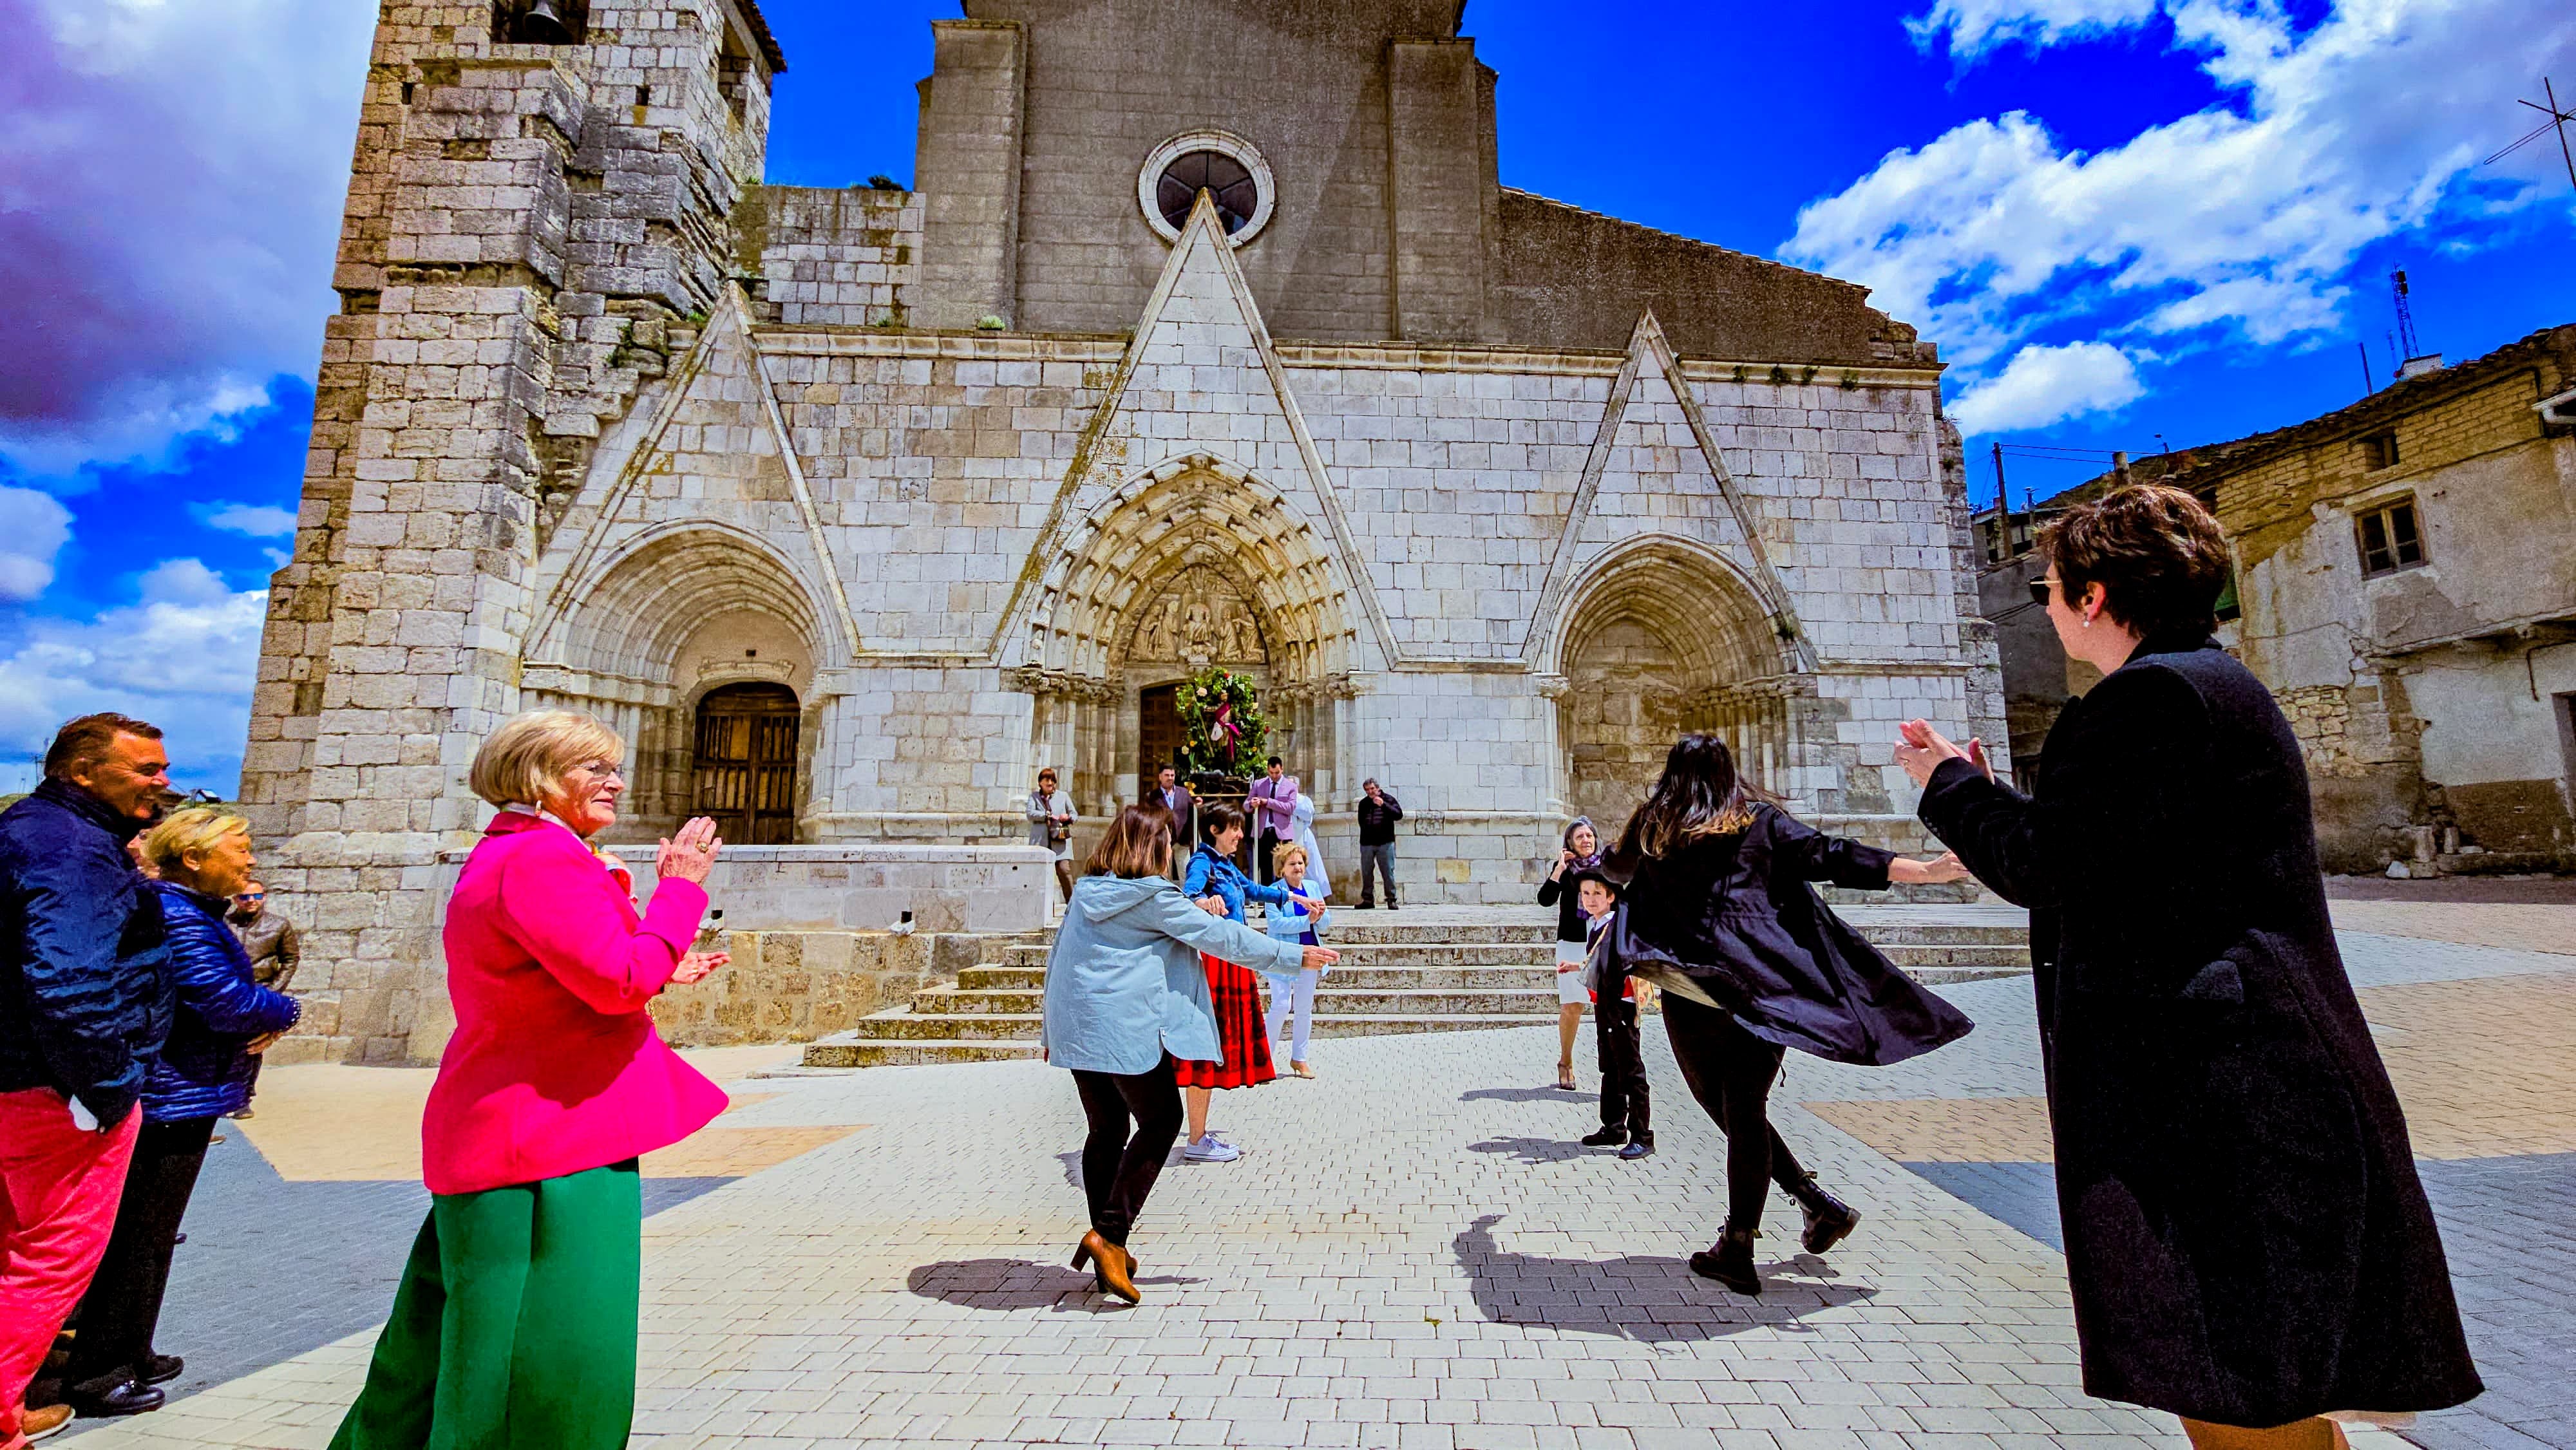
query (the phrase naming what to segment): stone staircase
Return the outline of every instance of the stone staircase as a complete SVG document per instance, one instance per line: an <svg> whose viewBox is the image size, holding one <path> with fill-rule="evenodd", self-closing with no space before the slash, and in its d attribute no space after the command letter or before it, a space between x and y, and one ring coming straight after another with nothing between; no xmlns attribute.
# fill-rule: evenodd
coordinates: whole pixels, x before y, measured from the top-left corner
<svg viewBox="0 0 2576 1450"><path fill-rule="evenodd" d="M1314 1024L1318 1038L1517 1027L1549 1022L1556 1016L1552 914L1514 911L1508 920L1414 920L1416 912L1370 916L1338 912L1327 937L1343 956L1318 987ZM1048 946L1024 942L1004 947L1000 960L961 970L956 986L922 989L907 1005L862 1018L853 1029L808 1044L802 1061L809 1069L1035 1058ZM1891 959L1925 984L1939 985L2028 972L2027 932L2013 914L1978 908L1895 907L1844 910Z"/></svg>

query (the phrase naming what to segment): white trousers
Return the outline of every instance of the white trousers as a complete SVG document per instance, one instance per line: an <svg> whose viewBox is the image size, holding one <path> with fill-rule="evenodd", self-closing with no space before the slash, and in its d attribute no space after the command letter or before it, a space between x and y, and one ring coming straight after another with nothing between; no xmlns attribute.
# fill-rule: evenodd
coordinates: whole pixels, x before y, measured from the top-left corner
<svg viewBox="0 0 2576 1450"><path fill-rule="evenodd" d="M1293 1042L1285 1045L1283 1054L1290 1063L1306 1062L1311 1032L1315 993L1320 972L1301 970L1290 973L1265 973L1271 990L1267 1026L1274 1058L1283 1055L1282 1031L1292 1010L1294 1015Z"/></svg>

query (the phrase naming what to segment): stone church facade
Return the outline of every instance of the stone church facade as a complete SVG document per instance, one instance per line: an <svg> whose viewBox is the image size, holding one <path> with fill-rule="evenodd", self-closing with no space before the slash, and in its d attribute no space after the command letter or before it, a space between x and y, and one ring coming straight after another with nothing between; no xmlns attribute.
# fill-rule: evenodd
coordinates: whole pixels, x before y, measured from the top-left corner
<svg viewBox="0 0 2576 1450"><path fill-rule="evenodd" d="M1170 687L1210 662L1257 678L1278 749L1322 799L1328 861L1348 866L1359 780L1382 779L1412 812L1400 856L1409 900L1520 901L1569 814L1622 815L1682 729L1723 731L1765 782L1829 825L1911 841L1889 743L1907 715L2003 739L1993 640L1977 613L1956 433L1940 414L1935 352L1850 285L1502 187L1496 174L1495 89L1453 0L976 0L935 26L912 185L829 190L761 184L768 102L787 61L749 0L590 0L531 15L527 0L384 0L362 115L294 558L276 577L242 789L332 971L322 1035L359 1057L406 1032L442 866L488 814L463 787L475 743L511 711L556 704L601 714L631 743L628 837L706 810L785 860L891 861L1022 836L1016 801L1040 765L1058 766L1086 816L1130 799L1171 742Z"/></svg>

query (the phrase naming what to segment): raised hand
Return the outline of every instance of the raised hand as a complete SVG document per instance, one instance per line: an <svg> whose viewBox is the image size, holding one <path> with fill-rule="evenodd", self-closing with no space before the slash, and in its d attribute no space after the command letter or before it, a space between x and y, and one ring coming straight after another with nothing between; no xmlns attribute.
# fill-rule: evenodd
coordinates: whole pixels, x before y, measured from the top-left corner
<svg viewBox="0 0 2576 1450"><path fill-rule="evenodd" d="M684 955L676 966L671 979L672 984L685 986L697 983L729 964L729 953L692 951Z"/></svg>
<svg viewBox="0 0 2576 1450"><path fill-rule="evenodd" d="M658 879L675 878L700 884L705 881L723 844L711 819L699 816L686 822L673 837L659 841L656 869Z"/></svg>
<svg viewBox="0 0 2576 1450"><path fill-rule="evenodd" d="M1967 759L1991 781L1995 778L1994 767L1983 745L1981 738L1972 738L1967 749Z"/></svg>
<svg viewBox="0 0 2576 1450"><path fill-rule="evenodd" d="M1951 759L1968 759L1970 755L1944 737L1924 719L1906 721L1900 728L1901 740L1894 752L1896 761L1918 786L1926 784L1942 762Z"/></svg>

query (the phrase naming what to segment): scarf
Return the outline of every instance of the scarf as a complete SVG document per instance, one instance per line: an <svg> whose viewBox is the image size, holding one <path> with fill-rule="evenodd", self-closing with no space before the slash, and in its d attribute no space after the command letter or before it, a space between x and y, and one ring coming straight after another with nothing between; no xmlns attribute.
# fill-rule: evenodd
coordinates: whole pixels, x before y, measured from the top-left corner
<svg viewBox="0 0 2576 1450"><path fill-rule="evenodd" d="M1595 851L1588 855L1576 855L1569 870L1573 872L1589 871L1598 869L1603 858L1600 849L1600 833L1587 816L1579 816L1567 828L1563 843L1563 850L1572 851L1571 839L1575 831L1582 828L1592 828L1595 838Z"/></svg>

